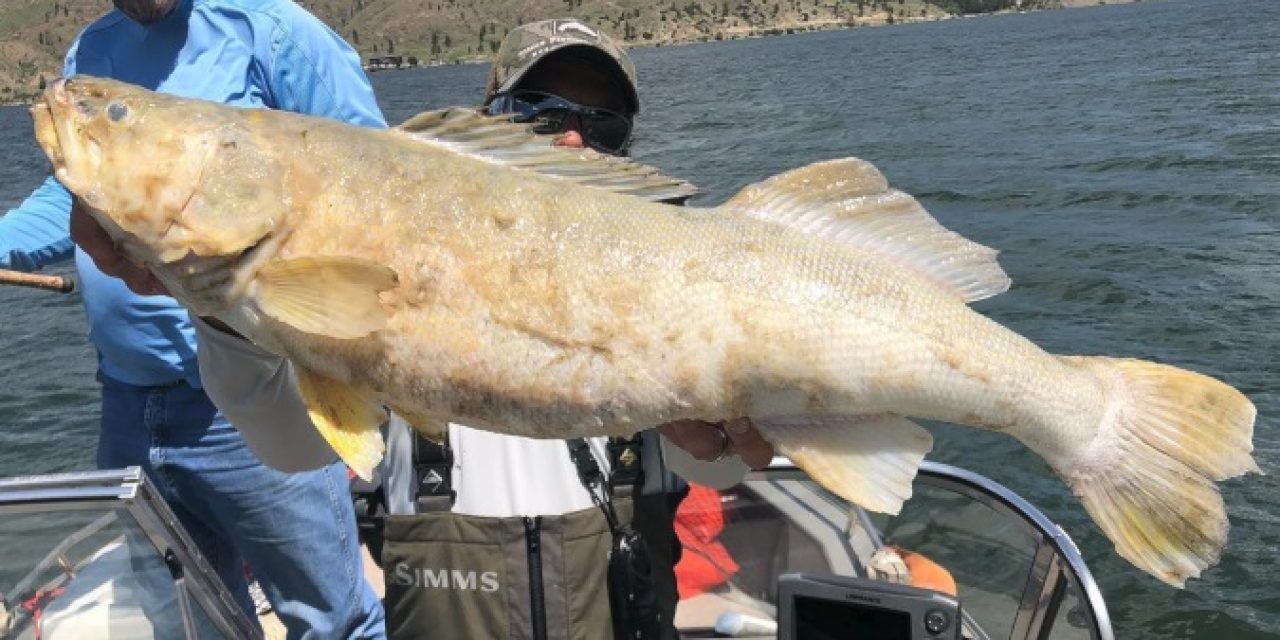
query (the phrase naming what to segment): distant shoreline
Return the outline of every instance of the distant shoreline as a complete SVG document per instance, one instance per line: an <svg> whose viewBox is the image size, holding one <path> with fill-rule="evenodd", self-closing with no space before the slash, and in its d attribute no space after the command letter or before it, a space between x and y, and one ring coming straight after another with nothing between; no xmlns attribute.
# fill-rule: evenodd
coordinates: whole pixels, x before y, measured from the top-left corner
<svg viewBox="0 0 1280 640"><path fill-rule="evenodd" d="M887 17L882 14L843 20L822 19L802 22L794 21L767 27L721 28L712 33L668 38L651 41L637 38L624 43L628 49L655 48L782 36L811 32L843 30L911 24L1055 10L1060 9L1035 9L1031 10L1007 10L984 13L960 14L945 14L923 17ZM459 64L489 64L493 56L467 56L451 60L439 59L420 61L413 55L363 55L362 66L367 73L373 73ZM10 95L0 100L0 107L30 105L41 93L37 91L23 95ZM1106 0L1097 4L1123 4L1134 0ZM379 65L373 61L389 61L397 59L399 64L384 63Z"/></svg>
<svg viewBox="0 0 1280 640"><path fill-rule="evenodd" d="M627 49L656 48L741 40L790 35L811 32L832 31L940 21L1016 13L1011 10L978 14L948 15L936 17L916 17L891 20L870 18L859 20L852 24L846 21L829 20L798 23L755 29L721 30L712 35L702 35L694 37L672 38L651 42L639 40L625 42ZM371 64L371 60L384 60L390 58L408 59L412 56L369 56L362 65L365 71L370 73L454 65L488 63L493 59L489 56L471 56L450 61L438 59L411 64L405 63L399 66L382 66Z"/></svg>

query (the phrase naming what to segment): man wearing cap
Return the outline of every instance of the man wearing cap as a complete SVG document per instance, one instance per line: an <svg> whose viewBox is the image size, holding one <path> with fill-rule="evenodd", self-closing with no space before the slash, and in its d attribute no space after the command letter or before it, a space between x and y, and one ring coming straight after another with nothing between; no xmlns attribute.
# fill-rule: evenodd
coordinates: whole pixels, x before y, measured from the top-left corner
<svg viewBox="0 0 1280 640"><path fill-rule="evenodd" d="M733 430L692 421L662 426L663 433L690 452L668 447L654 430L627 440L600 437L573 441L522 438L449 424L445 447L419 437L398 418L391 419L383 477L389 512L381 556L387 579L388 632L393 637L425 637L433 629L450 628L449 638L677 638L672 622L677 598L673 569L678 547L671 521L688 485L667 470L666 463L695 481L724 487L738 482L749 466L764 466L773 450L745 420L733 422ZM513 30L501 45L485 87L484 108L490 114L512 114L515 121L533 123L535 131L551 136L552 145L622 156L628 154L633 118L639 110L635 68L628 56L610 37L573 18L528 23ZM610 547L626 529L641 532L651 584L632 588L650 600L650 608L627 606L626 585L609 584ZM437 587L441 572L476 571L476 589Z"/></svg>
<svg viewBox="0 0 1280 640"><path fill-rule="evenodd" d="M621 47L608 36L575 19L552 19L523 25L510 32L502 44L488 75L483 103L490 114L514 113L518 122L532 121L535 114L540 115L535 128L541 132L559 134L554 144L570 147L589 147L603 153L622 156L628 153L632 122L639 109L635 66ZM549 111L560 117L550 121L545 120Z"/></svg>

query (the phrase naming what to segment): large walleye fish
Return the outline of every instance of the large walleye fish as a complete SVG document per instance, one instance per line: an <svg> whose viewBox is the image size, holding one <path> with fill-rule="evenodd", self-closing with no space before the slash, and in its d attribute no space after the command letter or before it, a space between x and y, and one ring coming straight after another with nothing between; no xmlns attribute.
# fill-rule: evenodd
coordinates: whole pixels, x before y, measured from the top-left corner
<svg viewBox="0 0 1280 640"><path fill-rule="evenodd" d="M673 420L752 417L773 445L825 487L870 510L897 513L932 438L906 416L946 421L1006 433L1041 455L1072 489L1123 557L1161 580L1179 586L1217 561L1227 537L1228 520L1215 481L1259 470L1251 457L1255 408L1240 392L1214 379L1165 365L1122 358L1055 356L972 310L965 303L1000 293L1009 283L991 251L941 227L912 197L890 188L875 167L853 158L816 163L748 187L717 208L679 208L648 201L683 193L688 186L635 163L552 148L522 127L459 109L423 114L392 130L371 130L289 113L242 109L162 95L112 81L78 77L55 83L32 109L37 136L59 179L87 206L132 260L147 265L193 313L217 317L251 340L291 360L314 423L352 468L366 475L382 453L378 427L388 406L430 434L450 420L503 433L550 438L627 434Z"/></svg>

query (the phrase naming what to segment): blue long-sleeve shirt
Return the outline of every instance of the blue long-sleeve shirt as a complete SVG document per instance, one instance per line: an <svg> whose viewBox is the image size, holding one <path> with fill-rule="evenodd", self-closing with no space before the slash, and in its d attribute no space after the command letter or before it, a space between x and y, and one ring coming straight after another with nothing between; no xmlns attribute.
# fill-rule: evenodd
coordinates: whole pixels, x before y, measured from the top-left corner
<svg viewBox="0 0 1280 640"><path fill-rule="evenodd" d="M145 27L114 10L87 27L72 45L66 58L64 76L82 74L114 78L166 93L246 107L265 107L329 117L364 126L386 126L370 85L353 50L323 23L288 0L182 0L168 17ZM31 270L75 257L91 338L98 351L100 370L111 378L135 385L163 385L183 380L201 387L195 353L195 335L188 313L170 297L134 295L121 281L102 274L87 255L75 248L69 237L70 193L51 177L26 200L0 220L0 267Z"/></svg>

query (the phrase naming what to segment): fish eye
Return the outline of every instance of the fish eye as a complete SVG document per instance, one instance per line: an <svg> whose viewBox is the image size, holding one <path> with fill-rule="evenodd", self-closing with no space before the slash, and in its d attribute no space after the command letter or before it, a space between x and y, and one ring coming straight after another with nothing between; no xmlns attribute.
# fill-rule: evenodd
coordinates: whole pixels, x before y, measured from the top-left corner
<svg viewBox="0 0 1280 640"><path fill-rule="evenodd" d="M118 102L113 102L108 105L106 112L109 119L113 122L121 122L128 114L128 109L126 105Z"/></svg>

